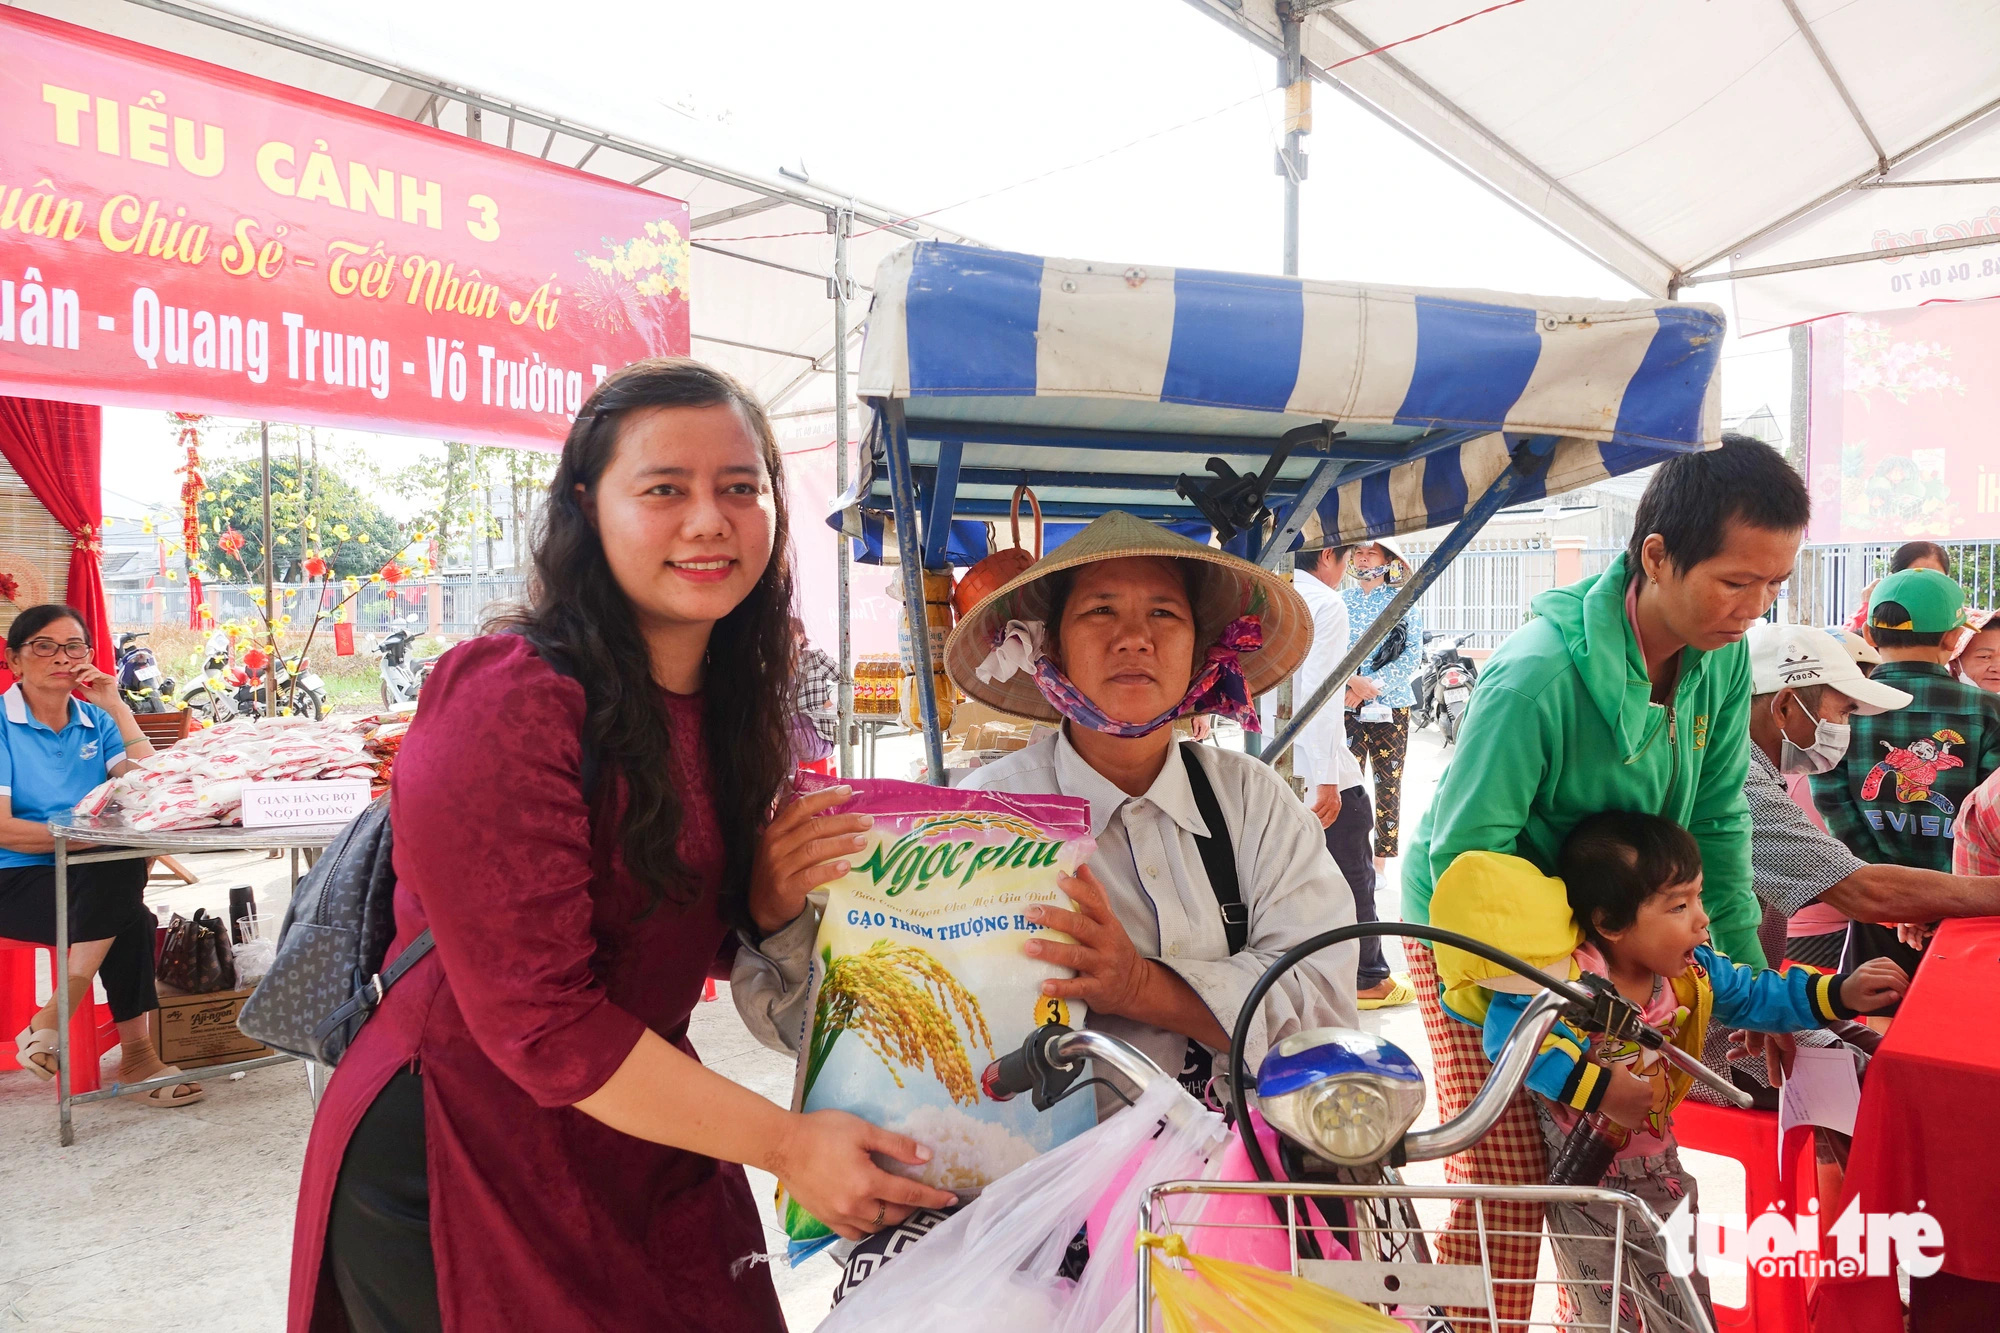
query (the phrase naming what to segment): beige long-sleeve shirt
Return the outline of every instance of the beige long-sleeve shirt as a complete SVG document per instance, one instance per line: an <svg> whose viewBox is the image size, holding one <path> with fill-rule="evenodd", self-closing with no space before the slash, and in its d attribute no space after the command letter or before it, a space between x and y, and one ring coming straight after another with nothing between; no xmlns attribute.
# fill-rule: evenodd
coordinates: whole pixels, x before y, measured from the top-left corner
<svg viewBox="0 0 2000 1333"><path fill-rule="evenodd" d="M1250 911L1246 949L1230 956L1219 910L1195 838L1207 835L1182 762L1173 756L1145 795L1132 798L1094 771L1060 732L969 776L964 787L1024 794L1058 794L1088 799L1096 849L1089 862L1138 952L1175 970L1208 1006L1225 1032L1231 1031L1250 988L1279 954L1315 934L1355 922L1353 895L1326 850L1320 825L1269 767L1246 755L1207 745L1195 747L1234 845L1242 898ZM734 999L751 1032L773 1048L796 1051L803 1025L807 968L817 927L817 910L811 910L757 947L741 949L731 978ZM1350 941L1314 955L1287 974L1266 998L1246 1041L1247 1066L1253 1074L1270 1044L1294 1032L1321 1026L1356 1027L1356 945ZM1188 1038L1119 1016L1091 1012L1086 1025L1130 1042L1171 1075L1182 1069ZM1119 1104L1100 1095L1100 1114Z"/></svg>

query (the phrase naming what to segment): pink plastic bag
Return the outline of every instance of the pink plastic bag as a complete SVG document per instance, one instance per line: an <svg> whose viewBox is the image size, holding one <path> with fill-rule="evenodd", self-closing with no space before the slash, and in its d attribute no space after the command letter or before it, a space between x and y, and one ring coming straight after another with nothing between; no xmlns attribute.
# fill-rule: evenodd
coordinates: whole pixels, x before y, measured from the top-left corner
<svg viewBox="0 0 2000 1333"><path fill-rule="evenodd" d="M1264 1196L1208 1195L1180 1201L1170 1213L1177 1220L1198 1220L1202 1225L1180 1227L1190 1249L1202 1255L1233 1260L1279 1271L1289 1268L1289 1235L1273 1227L1282 1217ZM1114 1218L1111 1212L1148 1156L1143 1148L1136 1153L1090 1215L1087 1225L1092 1264L1115 1264L1121 1281L1136 1281L1136 1255L1129 1245L1117 1251L1107 1247L1108 1234L1122 1229L1129 1236L1133 1219ZM1211 1158L1204 1180L1248 1182L1257 1179L1240 1135L1232 1133L1222 1151ZM1276 1133L1255 1110L1250 1113L1267 1161L1283 1180ZM1343 1260L1353 1257L1329 1230L1313 1228L1323 1258Z"/></svg>

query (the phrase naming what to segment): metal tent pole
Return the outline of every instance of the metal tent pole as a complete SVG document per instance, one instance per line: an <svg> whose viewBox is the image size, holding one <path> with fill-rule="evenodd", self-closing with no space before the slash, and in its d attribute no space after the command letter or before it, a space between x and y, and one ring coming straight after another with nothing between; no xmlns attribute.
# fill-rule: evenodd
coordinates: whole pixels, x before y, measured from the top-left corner
<svg viewBox="0 0 2000 1333"><path fill-rule="evenodd" d="M845 495L848 487L849 393L847 354L849 281L848 246L852 217L851 207L841 207L832 218L835 234L833 295L834 307L834 379L836 438L835 449L836 495ZM836 683L838 772L844 777L852 777L854 730L852 641L851 630L851 544L845 532L838 532L836 566L838 645L838 678Z"/></svg>
<svg viewBox="0 0 2000 1333"><path fill-rule="evenodd" d="M1286 276L1298 276L1299 264L1301 184L1306 168L1303 141L1311 126L1311 80L1306 77L1300 49L1301 25L1295 18L1282 19L1284 45L1278 68L1279 85L1286 93L1285 139L1276 159L1276 171L1284 180L1282 271ZM1294 567L1289 552L1278 545L1282 530L1274 523L1271 547L1246 551L1249 558L1289 578ZM1279 683L1275 703L1275 719L1280 735L1285 733L1292 714L1292 686L1290 677ZM1254 757L1263 755L1265 742L1260 734L1245 731L1245 751ZM1289 758L1275 754L1274 765L1288 783L1293 779ZM1251 547L1256 548L1258 534L1252 534Z"/></svg>
<svg viewBox="0 0 2000 1333"><path fill-rule="evenodd" d="M1302 142L1311 129L1311 80L1307 75L1301 55L1301 25L1297 19L1283 19L1284 50L1279 63L1280 86L1286 91L1285 141L1276 166L1285 183L1283 261L1283 274L1296 277L1299 271L1300 186L1306 174L1306 161Z"/></svg>
<svg viewBox="0 0 2000 1333"><path fill-rule="evenodd" d="M1294 18L1283 19L1284 51L1280 61L1280 81L1286 92L1285 142L1277 165L1284 182L1283 274L1296 277L1299 271L1301 185L1306 167L1302 141L1310 129L1311 81L1305 77L1300 48L1301 24ZM1270 547L1258 562L1289 580L1295 567L1282 526L1274 521ZM1278 684L1275 705L1275 724L1280 735L1286 734L1293 715L1293 682L1289 676ZM1271 762L1287 783L1295 785L1289 751L1278 751ZM1246 734L1246 750L1253 755L1261 754L1263 738Z"/></svg>
<svg viewBox="0 0 2000 1333"><path fill-rule="evenodd" d="M1518 498L1523 491L1546 475L1557 442L1554 436L1538 436L1520 440L1512 439L1512 462L1477 500L1468 506L1458 523L1359 638L1339 665L1330 673L1261 755L1269 764L1288 752L1302 729L1332 700L1336 687L1352 675L1491 517Z"/></svg>
<svg viewBox="0 0 2000 1333"><path fill-rule="evenodd" d="M268 422L260 422L261 478L261 494L263 533L262 548L262 573L266 598L264 607L268 645L273 659L278 655L277 634L277 608L275 604L272 549L274 539L271 500L270 448ZM275 685L277 674L274 662L267 662L263 680L264 708L266 717L275 715L277 708Z"/></svg>
<svg viewBox="0 0 2000 1333"><path fill-rule="evenodd" d="M917 504L903 403L891 397L878 403L885 425L886 463L890 476L906 617L910 624L910 637L921 725L924 731L929 779L933 785L946 786L928 619L924 588L923 545L918 531Z"/></svg>

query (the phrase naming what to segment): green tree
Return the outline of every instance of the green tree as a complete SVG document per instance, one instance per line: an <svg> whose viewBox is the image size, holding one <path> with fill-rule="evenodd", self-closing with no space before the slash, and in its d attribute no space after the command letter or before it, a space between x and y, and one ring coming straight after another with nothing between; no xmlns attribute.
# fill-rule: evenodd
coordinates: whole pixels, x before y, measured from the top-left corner
<svg viewBox="0 0 2000 1333"><path fill-rule="evenodd" d="M494 545L509 529L518 534L525 530L555 468L556 455L541 452L449 442L437 448L419 451L416 460L387 477L387 484L417 509L409 529L413 536L435 537L441 563L492 566L499 554ZM525 558L526 541L521 539L521 556Z"/></svg>
<svg viewBox="0 0 2000 1333"><path fill-rule="evenodd" d="M322 453L303 460L287 451L281 453L274 438L271 463L273 575L278 581L293 582L304 577L302 559L315 555L327 561L334 577L365 576L379 569L406 545L406 532L359 486ZM207 492L201 510L204 532L203 564L226 579L256 582L261 578L264 538L259 459L253 458L216 464L207 472ZM231 530L243 538L240 550L231 555L224 546L224 536Z"/></svg>

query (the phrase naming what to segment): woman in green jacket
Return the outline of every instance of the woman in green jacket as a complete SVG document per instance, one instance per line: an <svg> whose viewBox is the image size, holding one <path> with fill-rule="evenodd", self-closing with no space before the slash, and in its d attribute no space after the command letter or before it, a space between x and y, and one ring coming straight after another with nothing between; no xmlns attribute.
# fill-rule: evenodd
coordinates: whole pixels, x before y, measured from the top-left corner
<svg viewBox="0 0 2000 1333"><path fill-rule="evenodd" d="M1532 605L1536 618L1508 638L1483 671L1459 735L1457 751L1411 841L1403 866L1403 916L1423 923L1436 878L1461 852L1516 854L1553 875L1561 841L1584 816L1617 808L1662 815L1690 829L1702 849L1704 902L1717 948L1742 964L1764 965L1756 933L1762 912L1752 891L1749 811L1744 792L1750 677L1743 635L1769 609L1793 568L1811 506L1803 481L1775 450L1754 439L1731 434L1713 451L1683 455L1661 465L1640 501L1629 547L1599 575L1537 596ZM1412 945L1409 959L1435 1060L1440 1118L1451 1118L1477 1092L1490 1068L1475 1035L1442 1015L1430 950ZM1548 1169L1532 1108L1523 1094L1481 1143L1447 1164L1451 1180L1487 1184L1545 1184ZM1487 1206L1488 1238L1494 1277L1533 1281L1539 1251L1540 1205L1511 1203ZM1477 1227L1468 1206L1439 1244L1445 1262L1478 1262ZM1496 1292L1501 1320L1528 1320L1535 1288L1503 1285Z"/></svg>

